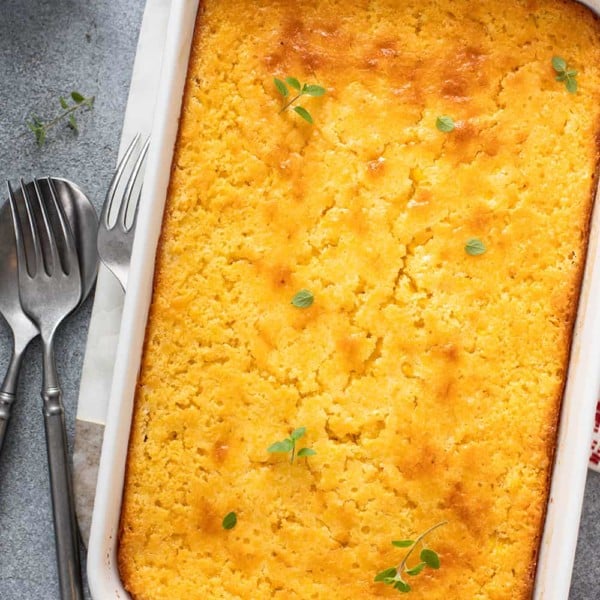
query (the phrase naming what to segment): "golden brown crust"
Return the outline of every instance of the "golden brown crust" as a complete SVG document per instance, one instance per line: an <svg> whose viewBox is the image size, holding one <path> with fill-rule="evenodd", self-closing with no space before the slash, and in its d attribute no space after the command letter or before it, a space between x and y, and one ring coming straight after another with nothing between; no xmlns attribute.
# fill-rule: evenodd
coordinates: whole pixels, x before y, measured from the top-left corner
<svg viewBox="0 0 600 600"><path fill-rule="evenodd" d="M578 265L578 269L574 278L575 279L573 298L568 307L568 314L565 322L568 333L568 339L565 345L564 364L565 376L567 371L576 319L586 261L582 260ZM596 153L595 162L597 166L593 174L593 180L581 234L583 242L582 247L585 256L587 256L587 249L593 209L598 189L600 157L600 117L597 117L595 129L598 133L595 140ZM533 548L529 578L530 579L529 594L533 591L536 569L548 506L548 502L546 500L539 527ZM566 376L555 400L555 412L549 416L549 422L553 425L549 435L550 439L556 440L562 405L562 400L566 383ZM551 483L552 468L549 468L546 475L545 498L549 498ZM553 468L556 452L556 443L548 445L549 461Z"/></svg>
<svg viewBox="0 0 600 600"><path fill-rule="evenodd" d="M136 600L187 597L395 598L398 593L372 581L375 573L400 558L390 539L415 535L439 520L450 521L430 541L442 558L443 568L415 578L412 598L476 598L483 600L530 597L546 505L558 422L596 182L600 125L600 33L597 19L586 9L569 1L399 2L395 0L268 0L258 3L206 1L194 41L164 223L131 436L118 553L121 578ZM327 96L305 102L316 120L312 128L288 112L281 114L271 77L290 75L327 86ZM292 465L265 452L266 447L299 424L307 427L307 441L318 453L309 463ZM570 96L549 65L552 54L562 54L579 73L580 92ZM289 305L292 294L304 286L315 292L315 304L304 312ZM466 256L463 245L470 236L484 239L488 251L481 257ZM453 115L457 128L448 135L435 130L435 117ZM236 529L224 533L220 519L232 509L239 513Z"/></svg>

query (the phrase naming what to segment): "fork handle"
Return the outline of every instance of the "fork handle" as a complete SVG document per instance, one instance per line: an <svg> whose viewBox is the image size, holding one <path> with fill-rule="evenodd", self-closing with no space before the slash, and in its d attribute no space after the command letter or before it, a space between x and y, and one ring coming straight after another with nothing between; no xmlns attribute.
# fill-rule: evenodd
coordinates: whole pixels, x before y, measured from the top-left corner
<svg viewBox="0 0 600 600"><path fill-rule="evenodd" d="M14 394L4 392L0 392L0 453L2 449L11 413L11 409L15 398Z"/></svg>
<svg viewBox="0 0 600 600"><path fill-rule="evenodd" d="M62 600L82 600L83 596L80 564L78 535L76 523L71 476L68 459L66 432L61 390L57 387L47 387L42 393L44 404L44 415L53 512L56 546L59 580Z"/></svg>

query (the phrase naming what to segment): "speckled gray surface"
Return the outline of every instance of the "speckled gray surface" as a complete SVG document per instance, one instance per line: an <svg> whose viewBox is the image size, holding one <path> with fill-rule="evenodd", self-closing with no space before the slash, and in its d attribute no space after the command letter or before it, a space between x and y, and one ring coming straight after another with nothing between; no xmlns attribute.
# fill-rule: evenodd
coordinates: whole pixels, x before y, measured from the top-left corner
<svg viewBox="0 0 600 600"><path fill-rule="evenodd" d="M77 182L89 195L95 206L99 208L115 164L136 45L144 4L142 0L0 0L0 179L49 174L62 176ZM55 564L53 532L46 463L46 453L39 392L41 384L40 347L36 342L29 349L21 375L18 401L0 462L0 600L54 600L59 597ZM79 381L91 305L89 301L63 327L57 342L57 361L65 396L71 440ZM74 89L96 97L96 109L79 117L80 133L78 138L64 126L57 127L50 135L46 147L38 148L24 128L23 120L33 112L48 118L57 112L57 97ZM8 358L9 338L5 326L0 323L0 373L4 372Z"/></svg>
<svg viewBox="0 0 600 600"><path fill-rule="evenodd" d="M0 0L0 179L31 175L53 174L73 179L85 190L98 209L115 163L137 38L143 10L143 0ZM0 464L0 600L53 600L58 598L43 427L39 396L41 381L38 344L34 343L29 350L21 376L18 401ZM600 475L590 474L587 485L584 509L570 600L598 600L600 592ZM58 365L65 394L69 428L72 435L76 400L91 305L89 301L63 328L58 340ZM22 136L24 119L33 112L50 117L57 108L57 97L74 89L97 97L95 110L80 117L81 134L77 137L64 127L56 128L44 149L37 148L29 134ZM0 328L0 371L4 371L8 358L9 336L3 324Z"/></svg>

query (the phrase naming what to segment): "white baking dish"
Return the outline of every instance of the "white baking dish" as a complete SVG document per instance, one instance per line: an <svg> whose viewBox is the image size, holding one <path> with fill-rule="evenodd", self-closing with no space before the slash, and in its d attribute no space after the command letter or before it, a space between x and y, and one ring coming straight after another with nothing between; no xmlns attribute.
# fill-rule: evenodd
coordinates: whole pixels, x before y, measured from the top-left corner
<svg viewBox="0 0 600 600"><path fill-rule="evenodd" d="M162 223L162 217L178 123L198 0L174 0L168 28L162 76L138 226L124 311L101 459L88 556L88 577L93 598L101 600L130 598L120 581L116 560L119 520L133 403L151 297L155 255ZM600 207L597 202L593 213L587 260L574 336L567 382L562 408L558 442L547 514L538 564L534 596L536 600L566 600L568 596L587 470L587 462L600 382L600 261L598 257L600 229ZM600 0L583 3L600 13Z"/></svg>

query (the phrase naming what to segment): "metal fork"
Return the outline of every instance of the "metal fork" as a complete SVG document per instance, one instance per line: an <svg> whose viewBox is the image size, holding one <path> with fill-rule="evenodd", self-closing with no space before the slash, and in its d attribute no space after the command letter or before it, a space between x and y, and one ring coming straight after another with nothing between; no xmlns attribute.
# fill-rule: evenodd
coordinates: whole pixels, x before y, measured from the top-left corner
<svg viewBox="0 0 600 600"><path fill-rule="evenodd" d="M79 600L83 598L78 543L71 478L67 455L67 445L62 395L57 376L54 353L54 338L58 327L63 320L78 304L81 293L81 280L78 257L73 236L52 180L48 178L49 197L59 225L56 229L52 226L38 181L34 180L35 199L31 198L27 188L21 179L21 190L25 206L26 218L21 218L10 183L7 183L17 250L19 293L23 309L37 326L42 339L43 349L43 404L58 567L61 596L63 600ZM24 228L29 232L32 243L28 250L24 241ZM59 253L57 238L61 239L62 257Z"/></svg>
<svg viewBox="0 0 600 600"><path fill-rule="evenodd" d="M110 184L99 220L98 239L98 251L100 258L104 264L116 277L125 291L126 286L141 192L141 187L134 200L134 190L142 169L149 145L149 139L147 139L140 150L135 153L140 137L138 133L128 147L115 172ZM131 167L129 176L122 195L116 195L124 173ZM113 212L116 197L121 198L116 219L112 223L110 218ZM132 202L136 202L133 218L128 219Z"/></svg>

